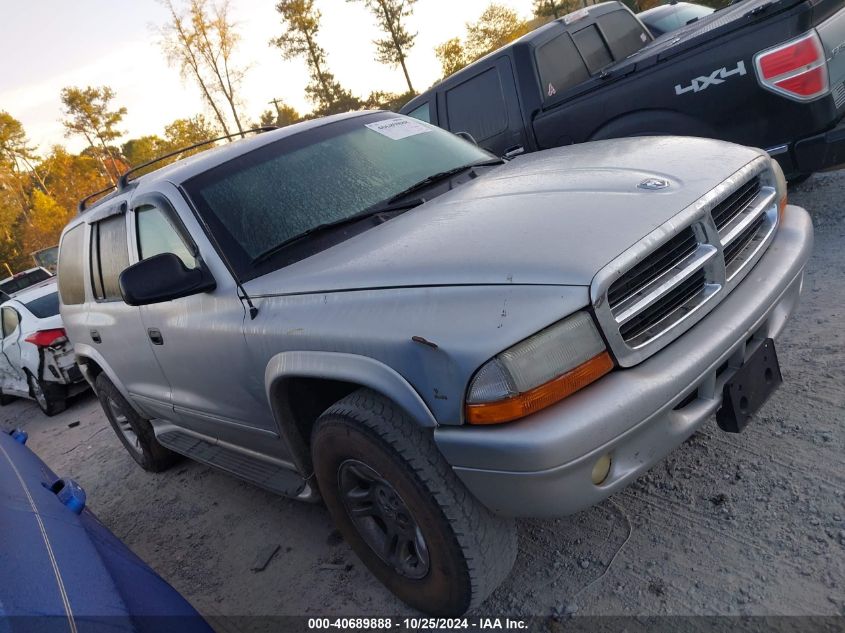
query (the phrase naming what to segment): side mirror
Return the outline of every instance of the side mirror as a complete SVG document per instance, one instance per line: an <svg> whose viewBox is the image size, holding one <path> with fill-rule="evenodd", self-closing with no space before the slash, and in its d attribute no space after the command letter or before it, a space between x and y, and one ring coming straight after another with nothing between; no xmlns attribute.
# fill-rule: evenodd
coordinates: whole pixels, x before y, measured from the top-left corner
<svg viewBox="0 0 845 633"><path fill-rule="evenodd" d="M477 146L478 144L474 137L468 132L463 131L454 133L459 137Z"/></svg>
<svg viewBox="0 0 845 633"><path fill-rule="evenodd" d="M208 271L203 267L188 269L179 257L172 253L161 253L130 266L119 275L119 284L124 302L133 306L138 306L164 302L183 297L210 291L216 288L216 282Z"/></svg>

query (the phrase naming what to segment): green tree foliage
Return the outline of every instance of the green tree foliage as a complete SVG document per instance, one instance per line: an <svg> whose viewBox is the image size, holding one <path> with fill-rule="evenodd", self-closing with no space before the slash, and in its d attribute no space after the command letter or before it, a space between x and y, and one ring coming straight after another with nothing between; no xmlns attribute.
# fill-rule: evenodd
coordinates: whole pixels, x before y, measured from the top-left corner
<svg viewBox="0 0 845 633"><path fill-rule="evenodd" d="M385 91L373 91L363 102L364 109L397 111L415 96L415 92L410 91L403 93L396 93Z"/></svg>
<svg viewBox="0 0 845 633"><path fill-rule="evenodd" d="M107 86L89 88L67 87L62 89L61 96L66 136L82 136L99 156L106 176L114 183L119 171L117 157L109 145L124 134L116 128L127 113L125 106L113 110L110 104L115 95L112 89Z"/></svg>
<svg viewBox="0 0 845 633"><path fill-rule="evenodd" d="M583 0L534 0L533 7L533 13L536 18L545 18L545 21L559 18L584 6Z"/></svg>
<svg viewBox="0 0 845 633"><path fill-rule="evenodd" d="M236 65L233 58L240 39L236 26L229 13L228 0L215 3L208 0L188 0L185 11L180 11L172 0L163 0L170 14L170 22L160 29L162 49L169 60L178 65L183 77L194 79L205 101L212 110L225 134L230 134L226 111L230 112L238 131L243 133L241 107L239 96L245 70Z"/></svg>
<svg viewBox="0 0 845 633"><path fill-rule="evenodd" d="M453 74L466 66L469 62L466 51L459 37L454 37L439 45L435 50L436 56L441 65L442 76L445 78Z"/></svg>
<svg viewBox="0 0 845 633"><path fill-rule="evenodd" d="M131 166L136 166L153 159L165 153L167 144L163 139L156 135L149 135L134 139L130 139L121 146L121 154Z"/></svg>
<svg viewBox="0 0 845 633"><path fill-rule="evenodd" d="M444 78L450 75L476 60L529 32L531 26L511 9L503 5L491 3L484 11L476 22L466 24L466 35L462 42L460 37L451 38L437 47L435 53L441 65Z"/></svg>
<svg viewBox="0 0 845 633"><path fill-rule="evenodd" d="M291 106L275 99L273 110L268 109L261 114L257 127L267 127L271 126L280 127L284 127L302 120L302 116Z"/></svg>
<svg viewBox="0 0 845 633"><path fill-rule="evenodd" d="M321 13L314 5L314 0L282 0L276 4L276 10L280 15L284 31L281 35L269 42L280 50L284 59L305 58L311 80L305 89L307 98L315 105L314 114L325 115L359 109L362 103L347 90L343 88L327 68L326 52L317 41L320 25Z"/></svg>
<svg viewBox="0 0 845 633"><path fill-rule="evenodd" d="M417 0L347 0L347 2L363 2L374 16L378 26L385 36L373 41L376 47L376 62L401 67L407 83L409 93L415 93L407 67L406 60L408 52L413 46L417 34L409 32L406 26L406 20L413 14L413 5Z"/></svg>

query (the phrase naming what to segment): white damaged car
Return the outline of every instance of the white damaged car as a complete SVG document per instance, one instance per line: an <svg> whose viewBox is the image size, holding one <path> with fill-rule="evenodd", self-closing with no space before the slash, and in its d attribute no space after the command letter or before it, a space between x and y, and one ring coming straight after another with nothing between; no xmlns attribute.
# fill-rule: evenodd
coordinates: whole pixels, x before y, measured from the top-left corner
<svg viewBox="0 0 845 633"><path fill-rule="evenodd" d="M86 389L87 385L74 360L73 348L67 338L59 311L59 303L56 280L53 278L18 292L0 306L0 323L2 339L0 343L0 405L7 404L11 396L34 399L45 414L51 416L65 410L67 398Z"/></svg>

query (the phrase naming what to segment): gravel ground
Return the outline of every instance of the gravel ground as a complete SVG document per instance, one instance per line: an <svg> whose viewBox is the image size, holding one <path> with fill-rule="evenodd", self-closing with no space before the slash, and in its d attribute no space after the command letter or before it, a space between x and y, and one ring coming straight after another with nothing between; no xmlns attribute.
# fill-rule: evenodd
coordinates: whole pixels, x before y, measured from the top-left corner
<svg viewBox="0 0 845 633"><path fill-rule="evenodd" d="M741 436L721 433L713 421L631 487L598 506L568 518L519 522L520 554L510 577L481 608L482 614L548 615L557 613L647 615L845 615L845 255L845 172L814 176L791 194L791 200L811 211L816 229L816 249L807 269L802 304L777 344L785 382ZM87 490L90 507L107 526L206 615L385 615L412 614L371 576L336 533L324 508L283 499L189 460L162 474L147 474L137 467L114 436L92 394L83 394L61 415L48 419L29 401L17 401L0 410L0 425L24 427L30 434L29 444L58 474L75 478ZM281 547L264 572L251 571L259 551L276 544Z"/></svg>

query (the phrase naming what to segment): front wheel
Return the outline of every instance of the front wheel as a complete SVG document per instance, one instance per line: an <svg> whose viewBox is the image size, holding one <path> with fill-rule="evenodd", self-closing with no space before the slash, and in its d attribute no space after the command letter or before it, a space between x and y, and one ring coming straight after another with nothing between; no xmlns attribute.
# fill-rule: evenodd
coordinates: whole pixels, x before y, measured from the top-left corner
<svg viewBox="0 0 845 633"><path fill-rule="evenodd" d="M135 461L145 470L152 472L164 471L179 460L180 456L159 444L155 437L154 431L149 421L138 414L126 400L105 374L100 374L95 381L96 393L106 416L120 441Z"/></svg>
<svg viewBox="0 0 845 633"><path fill-rule="evenodd" d="M479 605L508 575L515 559L517 548L514 522L495 516L469 493L437 450L430 433L418 426L388 399L362 388L330 407L317 421L312 436L312 454L316 478L323 498L340 532L371 572L398 597L412 607L432 615L457 616Z"/></svg>
<svg viewBox="0 0 845 633"><path fill-rule="evenodd" d="M27 373L28 382L30 393L44 414L50 417L62 412L66 409L66 402L67 394L64 386L53 383L41 381L31 374Z"/></svg>

